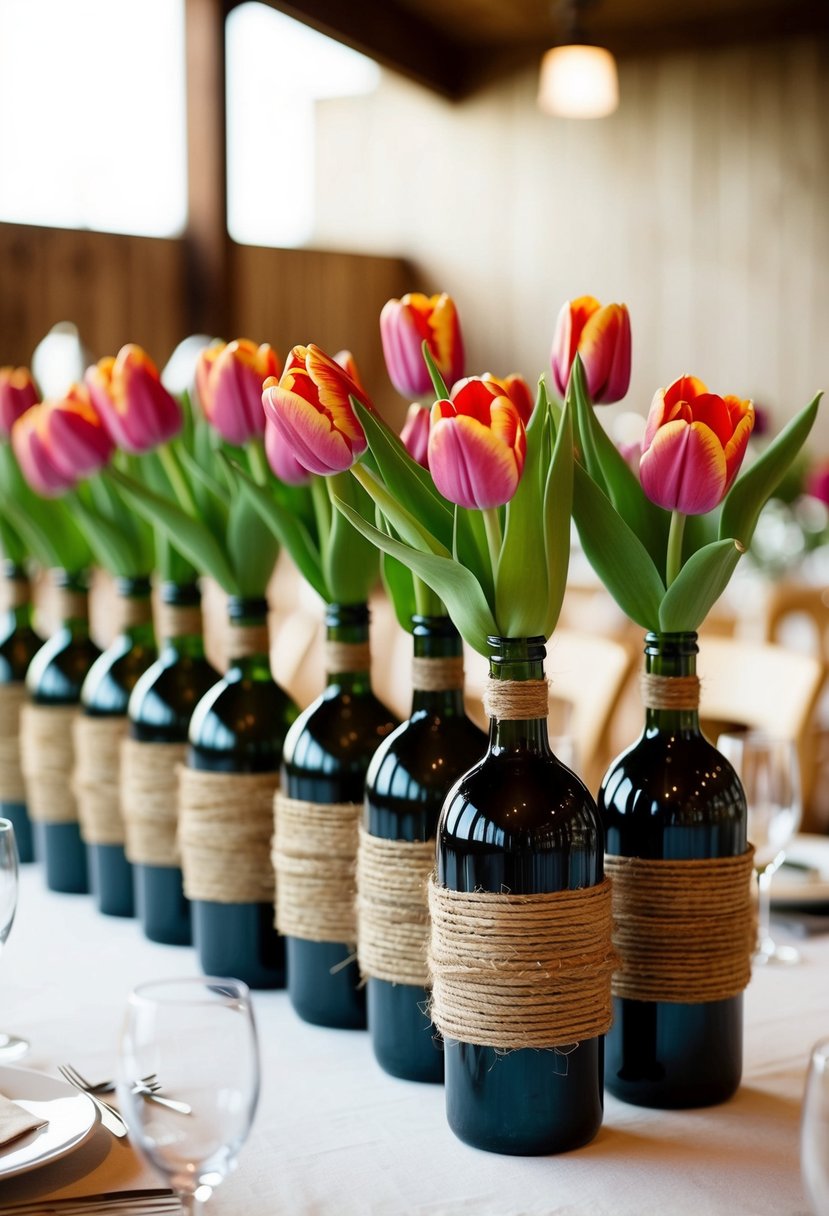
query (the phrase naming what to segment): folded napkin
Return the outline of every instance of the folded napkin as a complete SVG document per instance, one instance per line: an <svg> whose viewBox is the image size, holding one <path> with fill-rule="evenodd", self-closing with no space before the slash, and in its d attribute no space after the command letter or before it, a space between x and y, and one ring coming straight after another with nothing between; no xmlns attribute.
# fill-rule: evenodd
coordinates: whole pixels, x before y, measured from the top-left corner
<svg viewBox="0 0 829 1216"><path fill-rule="evenodd" d="M34 1116L15 1103L0 1094L0 1146L10 1143L28 1132L47 1125L48 1121Z"/></svg>

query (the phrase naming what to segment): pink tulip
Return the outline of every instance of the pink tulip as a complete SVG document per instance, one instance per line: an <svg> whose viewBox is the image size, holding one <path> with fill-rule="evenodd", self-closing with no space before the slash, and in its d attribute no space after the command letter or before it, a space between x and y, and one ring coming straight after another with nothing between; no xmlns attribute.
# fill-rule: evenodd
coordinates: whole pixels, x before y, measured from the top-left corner
<svg viewBox="0 0 829 1216"><path fill-rule="evenodd" d="M1 367L0 372L0 438L8 437L16 420L39 400L39 394L28 368Z"/></svg>
<svg viewBox="0 0 829 1216"><path fill-rule="evenodd" d="M381 340L388 374L397 392L408 398L424 396L432 391L432 382L423 358L422 345L426 340L431 355L449 388L464 374L464 351L460 327L454 301L446 294L427 297L420 293L409 293L399 300L389 300L383 308L380 317Z"/></svg>
<svg viewBox="0 0 829 1216"><path fill-rule="evenodd" d="M373 408L364 391L337 362L313 345L293 347L287 360L280 379L270 378L265 382L262 399L265 412L284 445L292 452L299 464L310 472L325 475L346 470L352 466L367 448L364 432L351 406L350 397L356 398L367 408Z"/></svg>
<svg viewBox="0 0 829 1216"><path fill-rule="evenodd" d="M580 355L585 371L588 391L594 404L605 404L620 401L628 391L631 372L631 339L629 315L625 305L611 304L602 307L596 298L586 296L564 303L557 320L551 355L552 369L557 387L562 396L566 393L570 372L576 353Z"/></svg>
<svg viewBox="0 0 829 1216"><path fill-rule="evenodd" d="M668 387L656 392L648 415L639 470L642 487L649 499L665 509L693 515L706 513L718 505L729 490L740 468L754 423L753 403L733 396L721 397L709 392L705 385L694 376L683 376Z"/></svg>
<svg viewBox="0 0 829 1216"><path fill-rule="evenodd" d="M85 380L93 403L114 443L126 452L140 454L170 440L180 431L182 424L181 408L176 400L163 386L156 366L142 348L133 343L122 348L117 357L104 358L86 371Z"/></svg>
<svg viewBox="0 0 829 1216"><path fill-rule="evenodd" d="M266 455L271 469L279 480L288 485L299 485L306 484L309 480L311 475L307 469L299 463L290 448L283 440L279 431L273 422L267 417L265 428L264 440Z"/></svg>
<svg viewBox="0 0 829 1216"><path fill-rule="evenodd" d="M813 468L808 475L806 487L806 493L829 506L829 460L825 460Z"/></svg>
<svg viewBox="0 0 829 1216"><path fill-rule="evenodd" d="M13 449L25 477L35 491L43 497L57 497L108 463L115 446L92 402L85 386L76 384L72 386L65 398L35 405L21 415L12 427L11 438Z"/></svg>
<svg viewBox="0 0 829 1216"><path fill-rule="evenodd" d="M430 430L430 410L415 402L410 405L404 425L400 433L400 439L411 458L423 467L428 469L428 445Z"/></svg>
<svg viewBox="0 0 829 1216"><path fill-rule="evenodd" d="M228 443L239 447L265 433L265 416L262 406L262 392L265 379L280 376L281 362L269 344L258 345L246 339L238 339L228 344L214 344L201 351L197 365L196 381L200 404L207 419Z"/></svg>
<svg viewBox="0 0 829 1216"><path fill-rule="evenodd" d="M437 401L431 409L431 426L428 444L428 465L438 490L450 501L468 508L488 509L505 503L514 495L522 475L526 454L525 427L515 403L491 384L479 378L469 378L454 395L454 399Z"/></svg>

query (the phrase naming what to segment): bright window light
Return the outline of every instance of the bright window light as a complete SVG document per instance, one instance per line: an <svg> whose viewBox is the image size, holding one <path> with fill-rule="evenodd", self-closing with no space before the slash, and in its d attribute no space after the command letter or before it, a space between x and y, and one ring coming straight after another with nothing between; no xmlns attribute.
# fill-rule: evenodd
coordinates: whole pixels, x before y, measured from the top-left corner
<svg viewBox="0 0 829 1216"><path fill-rule="evenodd" d="M259 3L250 2L233 9L226 22L227 68L228 226L231 237L240 243L294 247L307 243L313 234L315 181L315 104L321 100L371 93L378 85L380 73L376 62Z"/></svg>
<svg viewBox="0 0 829 1216"><path fill-rule="evenodd" d="M187 213L184 5L182 0L1 0L0 11L0 221L161 236L179 235L185 226Z"/></svg>

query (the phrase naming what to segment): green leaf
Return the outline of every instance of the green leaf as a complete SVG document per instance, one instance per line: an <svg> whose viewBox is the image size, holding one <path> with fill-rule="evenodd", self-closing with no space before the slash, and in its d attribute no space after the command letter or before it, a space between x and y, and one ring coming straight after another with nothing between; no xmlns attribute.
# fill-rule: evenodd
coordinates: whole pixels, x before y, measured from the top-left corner
<svg viewBox="0 0 829 1216"><path fill-rule="evenodd" d="M822 393L818 393L814 398L783 430L756 461L735 481L723 504L720 526L720 538L737 537L747 549L751 543L759 514L803 446L815 421Z"/></svg>
<svg viewBox="0 0 829 1216"><path fill-rule="evenodd" d="M227 532L227 553L241 595L246 598L256 598L264 596L279 552L279 541L247 497L241 491L233 501L229 514Z"/></svg>
<svg viewBox="0 0 829 1216"><path fill-rule="evenodd" d="M573 504L574 460L572 406L566 401L559 419L555 445L545 485L543 505L545 566L547 571L548 585L542 632L546 638L551 636L558 621L566 588L570 549L570 522Z"/></svg>
<svg viewBox="0 0 829 1216"><path fill-rule="evenodd" d="M379 555L376 548L341 512L338 505L345 501L362 519L373 510L373 505L365 491L346 471L326 478L326 485L332 501L336 498L338 509L333 510L327 555L326 579L330 602L345 604L364 603L367 599L379 575Z"/></svg>
<svg viewBox="0 0 829 1216"><path fill-rule="evenodd" d="M488 603L494 611L495 599L495 581L491 567L489 556L485 525L482 513L476 509L468 509L456 504L454 512L454 527L452 541L452 554L455 559L473 573L483 590Z"/></svg>
<svg viewBox="0 0 829 1216"><path fill-rule="evenodd" d="M409 569L395 558L383 552L380 556L380 567L383 584L394 608L396 618L401 628L408 632L412 631L412 616L416 614L417 608L414 592L414 577Z"/></svg>
<svg viewBox="0 0 829 1216"><path fill-rule="evenodd" d="M625 614L646 630L658 631L660 606L665 593L664 583L646 548L584 469L577 462L574 466L573 513L585 554L599 577Z"/></svg>
<svg viewBox="0 0 829 1216"><path fill-rule="evenodd" d="M423 355L433 386L436 397L441 400L449 398L449 392L443 377L434 360L429 347L427 340L424 339L421 347Z"/></svg>
<svg viewBox="0 0 829 1216"><path fill-rule="evenodd" d="M27 550L21 538L8 521L0 514L0 550L7 561L11 562L17 566L22 566L27 556Z"/></svg>
<svg viewBox="0 0 829 1216"><path fill-rule="evenodd" d="M343 501L335 497L337 507L363 536L384 552L398 559L427 583L443 601L451 618L461 634L474 649L485 655L489 654L486 637L497 633L497 627L481 587L474 575L459 565L451 558L420 552L387 535L372 525Z"/></svg>
<svg viewBox="0 0 829 1216"><path fill-rule="evenodd" d="M709 611L725 589L744 550L735 540L730 538L712 543L695 552L686 562L664 596L659 613L659 627L662 632L696 631L704 621Z"/></svg>
<svg viewBox="0 0 829 1216"><path fill-rule="evenodd" d="M448 556L449 550L439 542L410 510L403 505L380 479L365 466L355 465L350 472L355 480L381 510L395 530L406 543L427 552L433 552Z"/></svg>
<svg viewBox="0 0 829 1216"><path fill-rule="evenodd" d="M215 534L224 535L227 529L230 510L229 492L226 485L216 477L185 448L181 447L177 453L180 463L186 474L195 500L197 504L200 518Z"/></svg>
<svg viewBox="0 0 829 1216"><path fill-rule="evenodd" d="M130 578L150 574L154 563L144 564L140 547L136 547L133 536L123 530L115 520L108 518L89 504L94 500L90 494L90 501L84 501L82 494L76 491L68 499L72 510L89 542L98 564L113 575Z"/></svg>
<svg viewBox="0 0 829 1216"><path fill-rule="evenodd" d="M92 562L92 555L88 542L62 500L42 498L34 492L26 481L9 446L0 443L0 501L3 511L34 557L45 567L60 567L72 572L80 572Z"/></svg>

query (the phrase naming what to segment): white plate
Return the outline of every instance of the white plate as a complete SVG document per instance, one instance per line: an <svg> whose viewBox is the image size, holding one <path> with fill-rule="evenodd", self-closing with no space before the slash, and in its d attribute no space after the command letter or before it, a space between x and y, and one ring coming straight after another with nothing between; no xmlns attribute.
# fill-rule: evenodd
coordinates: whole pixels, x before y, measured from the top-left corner
<svg viewBox="0 0 829 1216"><path fill-rule="evenodd" d="M771 903L776 904L795 904L799 905L829 903L829 836L801 834L796 836L786 851L786 860L798 863L807 868L801 871L784 864L773 877L771 885Z"/></svg>
<svg viewBox="0 0 829 1216"><path fill-rule="evenodd" d="M12 1176L35 1168L61 1157L81 1145L96 1124L97 1112L91 1099L65 1082L32 1070L0 1066L0 1093L16 1103L31 1114L48 1120L48 1124L0 1148L0 1178Z"/></svg>

